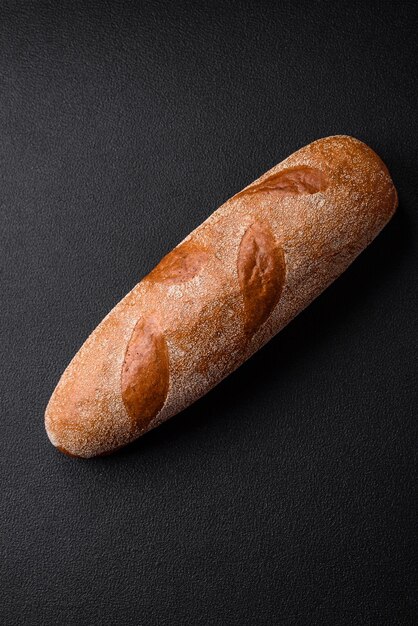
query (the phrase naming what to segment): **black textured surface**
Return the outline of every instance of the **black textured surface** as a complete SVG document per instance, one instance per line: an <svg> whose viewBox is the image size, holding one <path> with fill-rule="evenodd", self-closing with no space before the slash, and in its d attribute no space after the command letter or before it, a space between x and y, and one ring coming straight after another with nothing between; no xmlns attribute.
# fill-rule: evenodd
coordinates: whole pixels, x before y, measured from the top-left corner
<svg viewBox="0 0 418 626"><path fill-rule="evenodd" d="M93 625L417 624L416 371L418 227L417 10L415 3L166 2L15 2L0 4L1 410L1 581L0 622L4 624ZM247 364L189 410L114 457L84 462L65 458L51 447L43 429L43 410L66 363L105 313L169 250L229 196L296 149L317 138L337 133L351 134L370 144L388 164L399 191L400 212L379 238L327 292Z"/></svg>

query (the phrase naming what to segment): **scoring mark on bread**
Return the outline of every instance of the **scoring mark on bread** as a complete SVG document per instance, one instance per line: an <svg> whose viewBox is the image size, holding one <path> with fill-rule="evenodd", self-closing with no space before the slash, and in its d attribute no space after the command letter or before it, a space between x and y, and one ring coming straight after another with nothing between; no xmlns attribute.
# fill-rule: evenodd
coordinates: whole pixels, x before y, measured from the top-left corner
<svg viewBox="0 0 418 626"><path fill-rule="evenodd" d="M285 280L286 269L284 252L281 246L276 243L272 232L267 224L256 221L246 231L241 241L238 254L237 268L239 283L244 302L245 330L247 335L253 335L261 325L265 322L280 299Z"/></svg>
<svg viewBox="0 0 418 626"><path fill-rule="evenodd" d="M164 335L155 319L139 320L135 327L127 347L121 375L121 387L122 399L135 431L145 429L163 406L168 392L169 382L169 362L167 345Z"/></svg>
<svg viewBox="0 0 418 626"><path fill-rule="evenodd" d="M265 192L275 192L281 195L290 195L313 194L326 189L329 185L329 181L324 172L319 169L306 166L300 166L298 167L290 168L280 171L245 189L237 194L234 198Z"/></svg>
<svg viewBox="0 0 418 626"><path fill-rule="evenodd" d="M180 245L162 259L158 265L153 269L146 279L152 282L171 284L179 284L190 280L200 273L202 269L206 264L210 257L209 252L204 248L198 244L192 241L187 241Z"/></svg>

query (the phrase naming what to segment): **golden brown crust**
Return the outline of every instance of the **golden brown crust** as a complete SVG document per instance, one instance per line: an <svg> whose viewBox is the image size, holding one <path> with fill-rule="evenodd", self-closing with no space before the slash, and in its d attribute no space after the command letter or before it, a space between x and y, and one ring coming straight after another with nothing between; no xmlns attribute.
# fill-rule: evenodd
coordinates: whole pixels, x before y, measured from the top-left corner
<svg viewBox="0 0 418 626"><path fill-rule="evenodd" d="M245 332L251 336L264 323L278 302L284 285L285 277L285 262L283 250L275 241L273 234L267 224L256 221L246 230L240 244L237 263L238 278L243 297L245 317Z"/></svg>
<svg viewBox="0 0 418 626"><path fill-rule="evenodd" d="M273 174L264 179L259 183L252 184L237 194L235 198L259 193L274 192L278 195L301 194L313 194L326 189L329 183L328 178L324 172L317 168L300 166L287 169Z"/></svg>
<svg viewBox="0 0 418 626"><path fill-rule="evenodd" d="M347 136L336 136L319 140L299 150L224 204L171 253L113 309L82 346L62 376L46 410L46 429L53 444L71 455L89 457L106 453L121 447L178 412L204 394L255 352L326 288L353 261L389 220L397 205L396 191L386 167L375 153L362 142Z"/></svg>
<svg viewBox="0 0 418 626"><path fill-rule="evenodd" d="M191 241L188 241L177 247L162 259L158 265L151 271L145 279L154 282L158 282L168 284L178 284L192 279L201 271L204 265L208 262L210 255L208 250Z"/></svg>
<svg viewBox="0 0 418 626"><path fill-rule="evenodd" d="M127 412L133 423L133 432L143 431L163 406L168 391L169 381L169 363L167 345L164 336L155 319L149 318L137 323L127 347L121 375L121 387L122 399Z"/></svg>
<svg viewBox="0 0 418 626"><path fill-rule="evenodd" d="M69 457L72 458L83 458L78 455L70 453L70 452L63 447L61 446L57 446L57 450Z"/></svg>

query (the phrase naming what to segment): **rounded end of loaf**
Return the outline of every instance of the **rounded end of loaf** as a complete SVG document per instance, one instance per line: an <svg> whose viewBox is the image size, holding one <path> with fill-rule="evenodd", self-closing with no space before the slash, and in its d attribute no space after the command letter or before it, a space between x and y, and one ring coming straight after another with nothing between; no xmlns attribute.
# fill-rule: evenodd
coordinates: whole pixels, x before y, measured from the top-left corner
<svg viewBox="0 0 418 626"><path fill-rule="evenodd" d="M45 427L47 435L50 441L57 450L67 456L74 459L84 459L111 454L130 442L129 436L121 436L120 429L116 424L112 427L105 429L96 408L92 407L91 414L95 418L86 421L82 412L74 409L69 401L67 409L55 397L55 391L45 412Z"/></svg>
<svg viewBox="0 0 418 626"><path fill-rule="evenodd" d="M123 341L112 322L115 313L111 312L109 316L99 325L78 352L63 374L49 401L45 413L45 427L49 440L61 452L73 458L88 458L109 454L130 442L137 435L122 403L120 391L120 356L118 360L116 347L123 351Z"/></svg>
<svg viewBox="0 0 418 626"><path fill-rule="evenodd" d="M338 161L344 165L345 177L349 176L348 171L354 179L361 172L361 189L363 198L371 197L370 208L375 212L377 220L382 224L376 233L388 222L395 212L398 206L398 195L387 166L373 149L361 140L349 135L333 135L313 142L306 148L313 148L318 147L320 152L332 162L332 152L334 151Z"/></svg>
<svg viewBox="0 0 418 626"><path fill-rule="evenodd" d="M50 442L61 452L72 458L89 458L111 454L130 442L138 436L131 419L127 414L120 397L120 382L116 375L112 377L112 371L118 372L118 362L109 363L101 358L98 346L106 346L105 336L110 337L101 324L85 343L64 372L48 403L45 413L45 429Z"/></svg>
<svg viewBox="0 0 418 626"><path fill-rule="evenodd" d="M67 412L64 421L60 418L60 413L54 413L55 403L53 395L45 413L45 427L47 435L50 441L57 450L70 458L81 459L110 455L129 443L133 439L129 432L122 433L116 421L113 427L105 429L96 409L92 409L95 424L95 428L88 428L84 419L75 413Z"/></svg>

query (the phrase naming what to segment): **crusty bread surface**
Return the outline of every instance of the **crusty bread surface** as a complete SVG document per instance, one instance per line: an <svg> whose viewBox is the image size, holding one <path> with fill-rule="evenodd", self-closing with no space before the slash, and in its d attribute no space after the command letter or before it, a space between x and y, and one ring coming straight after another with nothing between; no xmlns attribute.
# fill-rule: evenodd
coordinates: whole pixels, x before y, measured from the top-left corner
<svg viewBox="0 0 418 626"><path fill-rule="evenodd" d="M108 453L132 441L185 408L208 391L261 347L340 275L387 223L397 207L397 194L387 168L376 154L362 142L347 136L334 136L316 141L294 153L225 203L160 262L103 320L84 343L63 374L47 406L44 424L51 442L62 451L74 456L89 457Z"/></svg>

